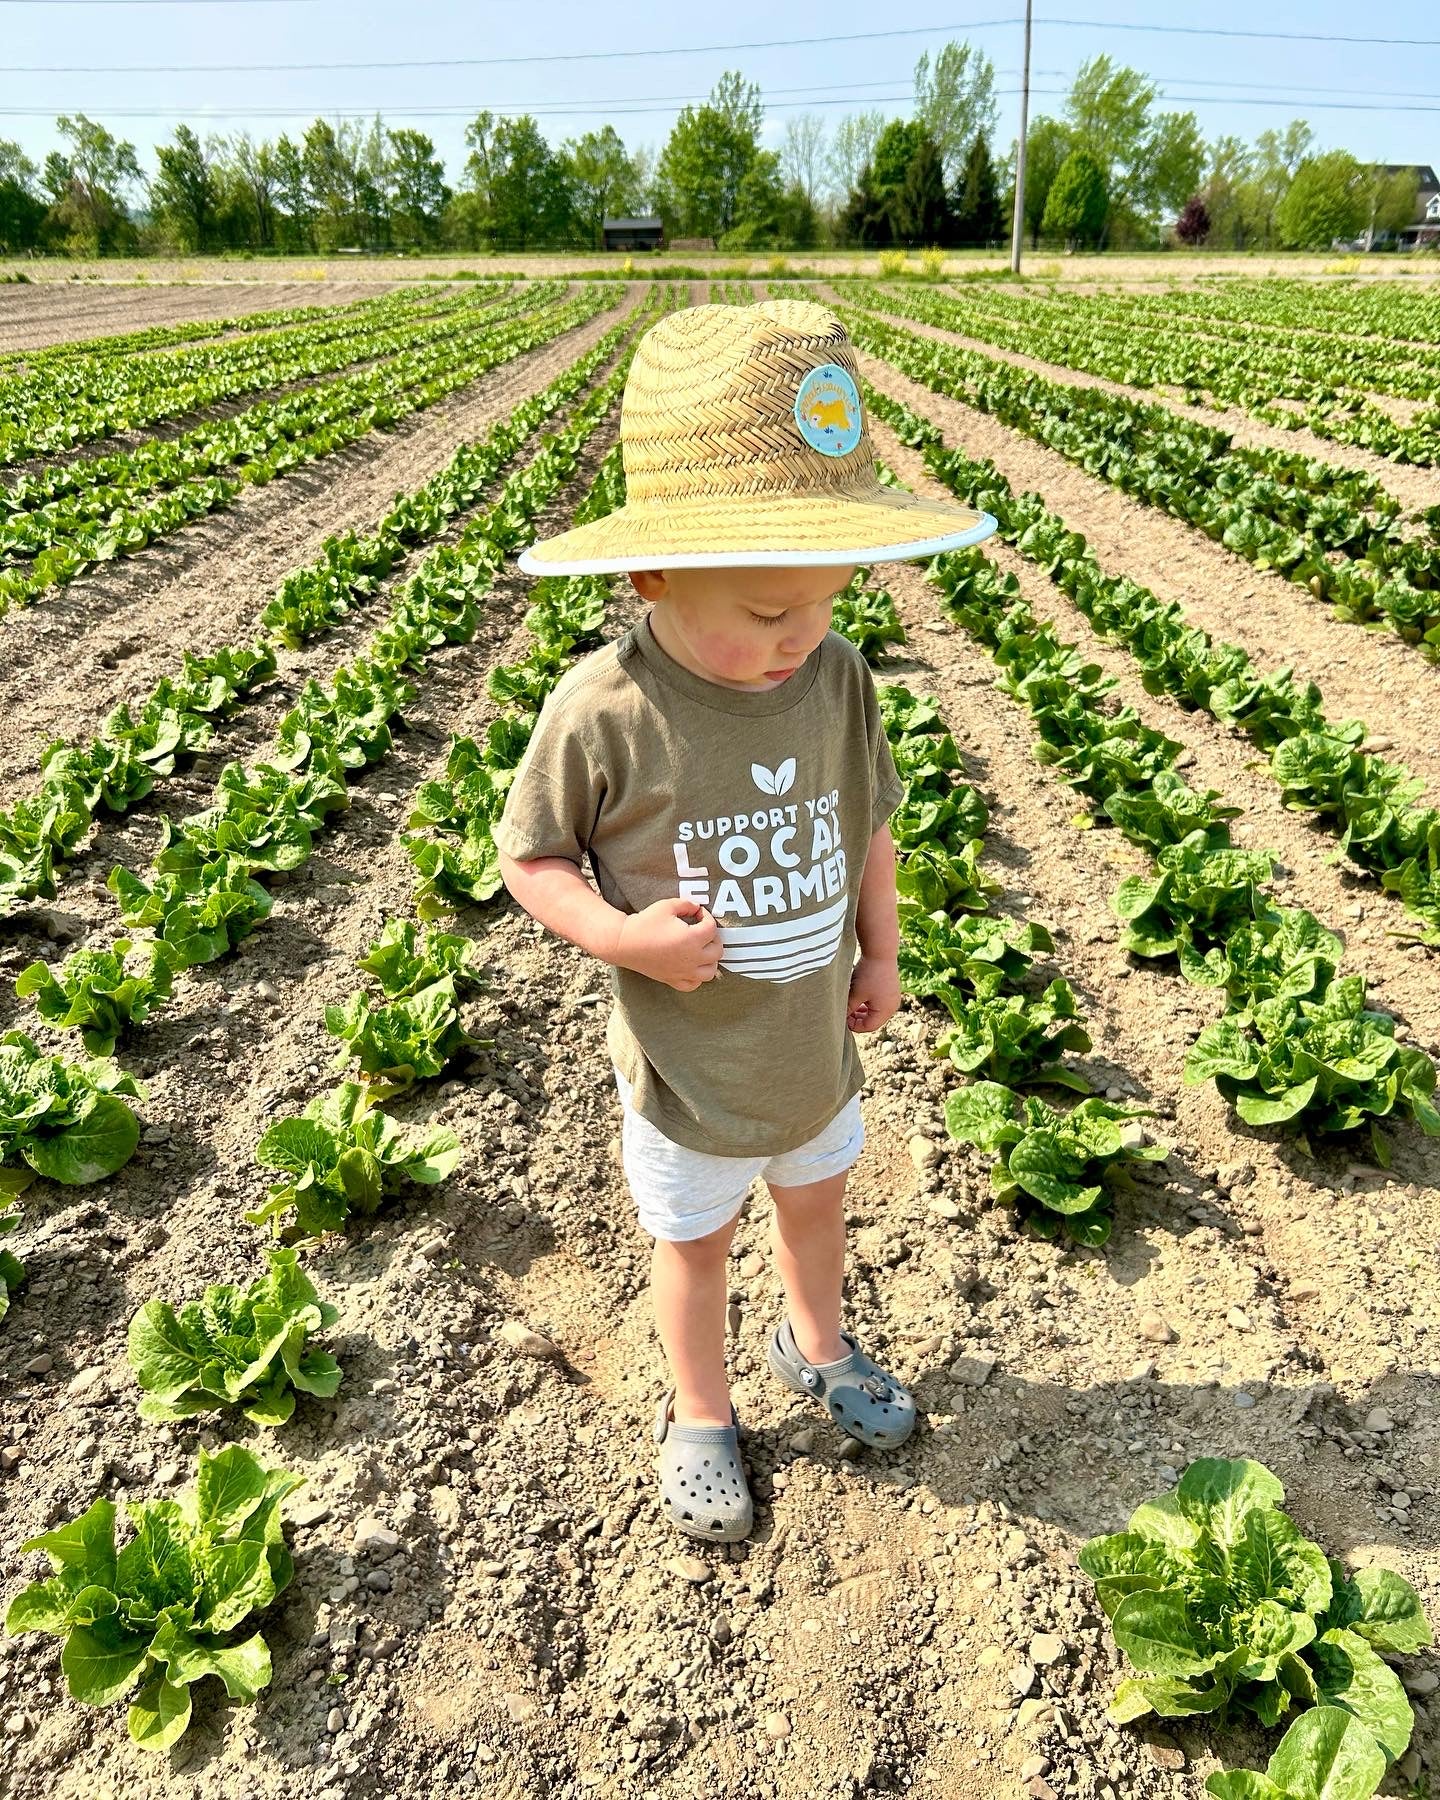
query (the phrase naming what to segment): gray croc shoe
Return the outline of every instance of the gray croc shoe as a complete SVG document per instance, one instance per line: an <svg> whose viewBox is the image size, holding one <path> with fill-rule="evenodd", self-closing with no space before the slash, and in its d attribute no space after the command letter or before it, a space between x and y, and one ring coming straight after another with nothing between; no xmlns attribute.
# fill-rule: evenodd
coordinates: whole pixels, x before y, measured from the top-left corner
<svg viewBox="0 0 1440 1800"><path fill-rule="evenodd" d="M738 1448L738 1422L733 1415L730 1427L679 1425L672 1419L673 1389L660 1400L654 1428L655 1441L660 1445L659 1472L662 1505L671 1522L682 1532L694 1538L723 1543L736 1542L748 1537L753 1525L753 1505Z"/></svg>
<svg viewBox="0 0 1440 1800"><path fill-rule="evenodd" d="M788 1317L774 1333L768 1349L769 1367L788 1388L822 1402L834 1422L851 1437L872 1447L894 1448L908 1440L916 1423L915 1403L908 1390L861 1351L855 1338L842 1330L841 1337L850 1348L850 1355L835 1363L812 1365L799 1353Z"/></svg>

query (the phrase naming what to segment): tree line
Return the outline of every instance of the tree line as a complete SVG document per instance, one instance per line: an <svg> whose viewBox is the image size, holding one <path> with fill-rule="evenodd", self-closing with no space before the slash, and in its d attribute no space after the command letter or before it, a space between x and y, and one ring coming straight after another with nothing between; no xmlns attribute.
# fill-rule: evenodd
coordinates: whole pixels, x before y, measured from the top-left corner
<svg viewBox="0 0 1440 1800"><path fill-rule="evenodd" d="M728 71L704 104L684 107L661 149L628 148L612 124L552 146L534 117L478 113L464 129L466 156L454 182L425 132L372 122L315 120L303 133L256 141L248 132L204 138L181 124L144 173L135 146L80 112L56 121L63 146L37 166L18 143L0 139L0 250L70 254L484 250L599 248L604 217L656 212L670 240L706 240L725 250L996 245L1008 236L1014 196L1014 146L997 160L995 67L969 44L953 42L917 61L910 117L859 110L831 125L814 112L787 119L778 149L761 143L765 109L758 85ZM1193 112L1160 111L1155 83L1101 55L1080 67L1058 117L1037 116L1029 134L1022 217L1029 240L1081 247L1153 247L1171 231L1180 242L1223 248L1325 247L1335 240L1395 231L1414 215L1414 178L1362 164L1345 150L1318 152L1307 123L1260 133L1252 145L1227 135L1207 144Z"/></svg>

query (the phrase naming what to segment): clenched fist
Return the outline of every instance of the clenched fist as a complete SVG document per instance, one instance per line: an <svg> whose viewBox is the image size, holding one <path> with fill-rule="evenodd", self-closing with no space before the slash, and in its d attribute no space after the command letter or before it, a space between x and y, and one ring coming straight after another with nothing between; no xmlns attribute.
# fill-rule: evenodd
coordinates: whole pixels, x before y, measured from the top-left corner
<svg viewBox="0 0 1440 1800"><path fill-rule="evenodd" d="M626 916L619 930L612 961L682 992L690 992L717 976L722 950L720 930L710 912L694 902L676 897L659 901L637 913Z"/></svg>

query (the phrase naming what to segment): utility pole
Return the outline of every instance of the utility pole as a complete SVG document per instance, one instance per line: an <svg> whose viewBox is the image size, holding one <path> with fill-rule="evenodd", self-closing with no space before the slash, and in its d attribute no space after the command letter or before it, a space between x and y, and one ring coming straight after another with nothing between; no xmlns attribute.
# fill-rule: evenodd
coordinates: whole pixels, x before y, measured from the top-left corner
<svg viewBox="0 0 1440 1800"><path fill-rule="evenodd" d="M1018 275L1021 269L1022 242L1024 229L1024 199L1031 55L1033 0L1026 0L1025 31L1019 131L1017 145L1014 203L1012 229L1011 272Z"/></svg>

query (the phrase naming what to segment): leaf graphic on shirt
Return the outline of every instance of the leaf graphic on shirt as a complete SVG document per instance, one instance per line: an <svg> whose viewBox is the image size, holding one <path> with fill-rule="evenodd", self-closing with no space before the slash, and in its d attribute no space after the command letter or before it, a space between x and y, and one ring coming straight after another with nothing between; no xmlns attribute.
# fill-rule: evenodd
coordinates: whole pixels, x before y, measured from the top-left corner
<svg viewBox="0 0 1440 1800"><path fill-rule="evenodd" d="M773 772L760 763L753 763L751 767L752 778L759 789L766 794L781 796L787 792L794 783L796 771L796 758L788 757Z"/></svg>

